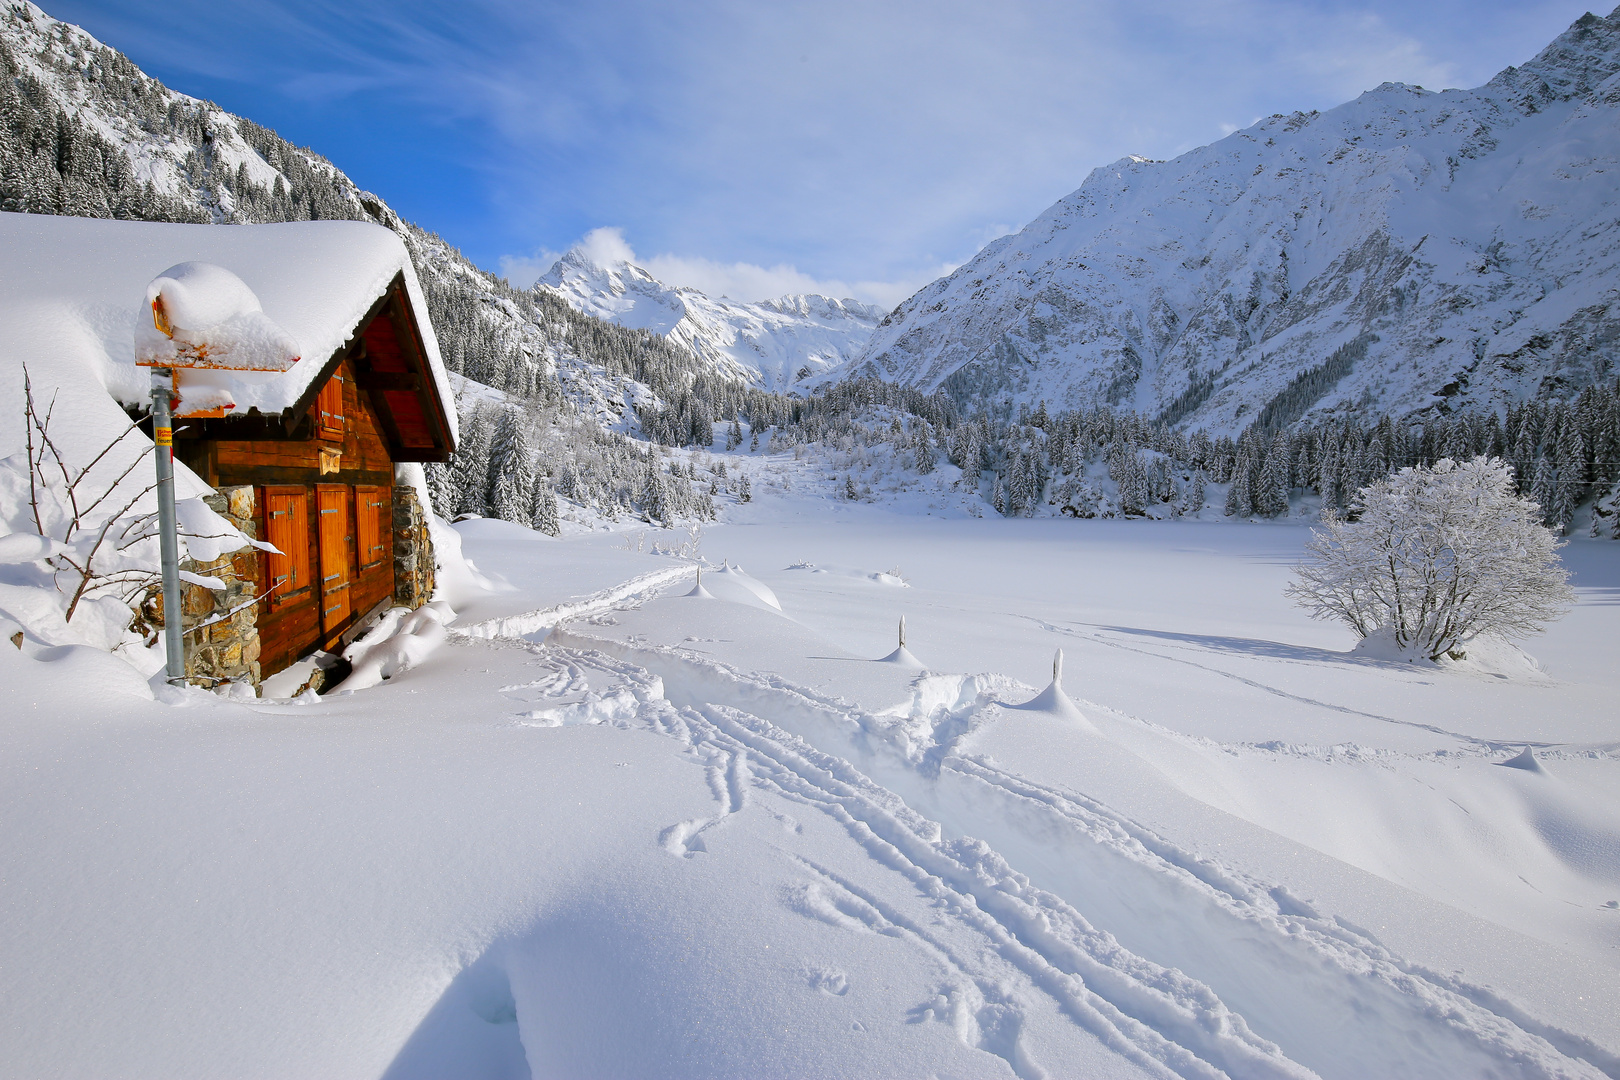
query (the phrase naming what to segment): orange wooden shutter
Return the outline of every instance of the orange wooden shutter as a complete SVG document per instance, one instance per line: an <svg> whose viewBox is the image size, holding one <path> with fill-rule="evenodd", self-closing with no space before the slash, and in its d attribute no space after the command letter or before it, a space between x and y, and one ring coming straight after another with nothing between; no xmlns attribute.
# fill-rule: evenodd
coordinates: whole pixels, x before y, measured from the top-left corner
<svg viewBox="0 0 1620 1080"><path fill-rule="evenodd" d="M319 557L320 568L321 622L324 631L330 631L342 624L350 615L349 505L349 489L341 485L319 485L316 489L317 494Z"/></svg>
<svg viewBox="0 0 1620 1080"><path fill-rule="evenodd" d="M342 440L344 433L344 406L343 389L344 381L342 375L334 374L330 380L322 387L317 396L317 437L323 439L331 439Z"/></svg>
<svg viewBox="0 0 1620 1080"><path fill-rule="evenodd" d="M387 497L389 489L372 486L355 486L357 552L361 568L367 568L382 562L388 555L388 534L391 530L391 505Z"/></svg>
<svg viewBox="0 0 1620 1080"><path fill-rule="evenodd" d="M279 550L280 554L268 554L270 582L269 606L274 610L287 603L290 595L310 585L308 541L307 498L304 492L271 492L266 495L266 532L268 541Z"/></svg>

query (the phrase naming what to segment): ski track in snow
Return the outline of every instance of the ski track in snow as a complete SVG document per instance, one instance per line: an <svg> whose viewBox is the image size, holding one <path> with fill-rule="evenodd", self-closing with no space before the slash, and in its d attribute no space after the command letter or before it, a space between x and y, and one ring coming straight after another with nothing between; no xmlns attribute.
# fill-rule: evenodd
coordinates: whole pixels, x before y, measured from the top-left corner
<svg viewBox="0 0 1620 1080"><path fill-rule="evenodd" d="M710 851L704 838L750 807L752 791L816 809L839 823L871 856L950 916L943 931L914 920L890 900L798 855L791 856L808 876L790 906L833 925L905 939L937 961L943 974L938 996L917 1006L909 1020L948 1022L964 1044L998 1056L1022 1079L1050 1075L1022 1046L1019 1035L1030 995L1045 995L1074 1023L1152 1075L1171 1077L1351 1077L1364 1075L1562 1077L1620 1076L1620 1059L1589 1040L1533 1017L1491 990L1402 961L1362 929L1318 912L1286 891L1193 854L1083 794L1049 788L949 748L973 723L963 710L935 716L948 744L919 747L893 718L873 716L768 674L751 674L677 648L591 639L586 628L559 627L548 644L498 638L478 644L525 648L545 658L557 674L512 690L516 695L552 685L574 697L587 671L613 681L542 723L606 723L647 728L678 740L706 769L717 812L666 827L657 842L686 859ZM1081 913L1110 889L1129 889L1163 928L1148 956L1127 948ZM996 848L1015 851L1029 836L1058 849L1073 872L1054 891L1036 885ZM971 801L990 839L949 838L905 798ZM881 771L887 788L850 763L851 754ZM1189 961L1216 980L1213 986L1180 970ZM1292 1045L1282 1047L1250 1028L1251 1019ZM981 943L969 950L948 938L967 932ZM996 704L981 694L968 713Z"/></svg>
<svg viewBox="0 0 1620 1080"><path fill-rule="evenodd" d="M695 564L680 564L652 571L590 595L545 608L510 616L499 617L463 626L452 627L450 634L476 638L519 638L551 628L566 620L583 618L609 610L618 605L647 598L668 585L695 573Z"/></svg>

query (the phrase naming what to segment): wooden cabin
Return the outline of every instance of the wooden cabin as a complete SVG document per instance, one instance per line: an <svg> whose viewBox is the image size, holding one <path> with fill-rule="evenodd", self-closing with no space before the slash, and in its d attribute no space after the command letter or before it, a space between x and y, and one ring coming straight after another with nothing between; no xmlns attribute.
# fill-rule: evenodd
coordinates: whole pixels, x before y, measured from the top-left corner
<svg viewBox="0 0 1620 1080"><path fill-rule="evenodd" d="M366 617L396 600L395 465L401 462L444 462L454 446L446 408L429 370L418 318L400 277L394 280L341 347L326 359L297 402L282 415L212 417L176 423L174 455L217 491L251 488L255 531L284 554L257 554L259 666L266 677L316 649L332 649ZM426 599L401 589L399 600L413 607Z"/></svg>
<svg viewBox="0 0 1620 1080"><path fill-rule="evenodd" d="M150 407L151 372L137 363L137 340L161 313L145 295L150 282L186 262L228 269L294 351L275 371L180 371L174 438L176 497L202 499L250 537L271 542L279 554L247 548L183 568L224 582L223 590L188 584L183 591L187 674L206 684L228 679L256 683L316 649L334 649L353 637L370 613L394 603L415 608L431 599L434 563L421 462L445 462L456 445L457 425L449 383L409 253L399 235L374 222L329 221L241 226L187 225L0 213L0 393L20 401L24 369L89 445L118 434ZM0 416L0 452L17 453L25 445L21 423ZM149 593L136 618L154 628L164 618L159 597ZM188 384L208 390L208 403L188 397Z"/></svg>

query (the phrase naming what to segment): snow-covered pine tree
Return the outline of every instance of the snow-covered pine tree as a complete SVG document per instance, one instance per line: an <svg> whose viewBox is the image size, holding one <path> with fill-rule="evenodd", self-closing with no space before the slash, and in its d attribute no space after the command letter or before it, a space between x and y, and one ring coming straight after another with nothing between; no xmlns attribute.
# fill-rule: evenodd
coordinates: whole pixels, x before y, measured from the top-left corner
<svg viewBox="0 0 1620 1080"><path fill-rule="evenodd" d="M1224 507L1224 514L1229 517L1247 517L1254 512L1251 490L1251 482L1252 462L1244 452L1235 463Z"/></svg>
<svg viewBox="0 0 1620 1080"><path fill-rule="evenodd" d="M534 486L532 500L534 509L533 513L532 526L535 530L550 536L557 536L560 532L559 510L556 495L548 478L542 475L537 477Z"/></svg>
<svg viewBox="0 0 1620 1080"><path fill-rule="evenodd" d="M931 474L935 469L937 461L936 452L928 422L924 419L918 419L913 448L916 471L921 475Z"/></svg>
<svg viewBox="0 0 1620 1080"><path fill-rule="evenodd" d="M533 504L535 477L533 454L528 435L528 420L519 409L509 408L503 411L497 423L491 445L489 467L490 512L495 517L526 526L530 525L534 516Z"/></svg>
<svg viewBox="0 0 1620 1080"><path fill-rule="evenodd" d="M1255 512L1264 517L1273 518L1284 516L1288 510L1288 451L1285 433L1280 433L1267 453L1258 475L1251 487L1251 497Z"/></svg>
<svg viewBox="0 0 1620 1080"><path fill-rule="evenodd" d="M1205 475L1202 469L1195 469L1192 474L1184 493L1181 508L1183 514L1191 516L1199 514L1205 505Z"/></svg>
<svg viewBox="0 0 1620 1080"><path fill-rule="evenodd" d="M653 523L665 523L670 520L669 489L663 476L650 463L644 476L638 500L644 518Z"/></svg>
<svg viewBox="0 0 1620 1080"><path fill-rule="evenodd" d="M429 462L424 465L424 472L428 486L428 492L435 514L448 518L454 514L457 502L456 491L453 483L451 466L445 463Z"/></svg>
<svg viewBox="0 0 1620 1080"><path fill-rule="evenodd" d="M1140 452L1132 448L1116 453L1109 467L1110 476L1117 485L1120 509L1123 514L1130 516L1138 516L1144 513L1150 496L1147 472Z"/></svg>
<svg viewBox="0 0 1620 1080"><path fill-rule="evenodd" d="M750 478L748 474L744 473L739 476L737 487L737 495L739 503L747 503L751 501L752 495L752 486Z"/></svg>
<svg viewBox="0 0 1620 1080"><path fill-rule="evenodd" d="M491 445L494 425L486 409L476 405L461 425L460 441L450 463L451 478L455 493L455 501L448 511L450 515L471 513L481 515L488 514L488 483Z"/></svg>
<svg viewBox="0 0 1620 1080"><path fill-rule="evenodd" d="M1542 521L1546 526L1562 529L1562 523L1555 524L1554 514L1557 508L1557 489L1556 474L1550 457L1543 456L1537 462L1533 480L1530 486L1530 499L1543 509Z"/></svg>
<svg viewBox="0 0 1620 1080"><path fill-rule="evenodd" d="M1586 434L1572 416L1571 421L1564 426L1555 462L1558 478L1557 491L1553 516L1555 525L1562 532L1566 532L1577 508L1587 495L1586 466L1589 459Z"/></svg>

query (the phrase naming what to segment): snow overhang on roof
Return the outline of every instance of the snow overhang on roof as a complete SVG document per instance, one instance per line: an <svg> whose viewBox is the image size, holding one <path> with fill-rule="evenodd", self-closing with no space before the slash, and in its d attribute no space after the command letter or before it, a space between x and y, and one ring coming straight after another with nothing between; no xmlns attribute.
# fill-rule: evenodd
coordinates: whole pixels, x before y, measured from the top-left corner
<svg viewBox="0 0 1620 1080"><path fill-rule="evenodd" d="M149 282L176 263L195 261L226 267L253 291L266 316L298 342L302 359L285 372L231 372L231 415L288 413L306 406L333 359L400 282L422 344L422 357L440 402L452 445L458 436L454 401L414 268L401 238L381 225L343 220L257 225L191 225L0 213L0 357L6 392L21 385L21 366L26 363L37 385L81 389L90 379L122 406L143 407L150 399L149 371L134 362L136 320L152 318L145 294ZM3 420L0 430L18 426Z"/></svg>

